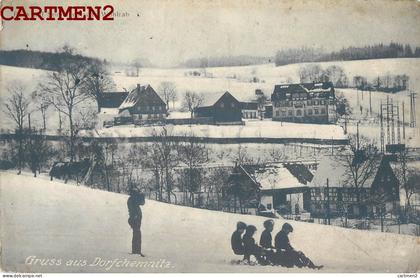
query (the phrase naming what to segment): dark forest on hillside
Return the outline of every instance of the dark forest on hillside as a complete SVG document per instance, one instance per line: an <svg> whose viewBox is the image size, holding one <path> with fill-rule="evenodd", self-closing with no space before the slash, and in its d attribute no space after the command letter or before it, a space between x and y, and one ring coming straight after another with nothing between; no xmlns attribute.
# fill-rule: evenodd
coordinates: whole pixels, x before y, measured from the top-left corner
<svg viewBox="0 0 420 278"><path fill-rule="evenodd" d="M10 66L31 68L56 71L63 65L63 61L67 61L72 60L75 62L84 60L90 64L95 63L102 62L101 60L94 58L84 56L67 52L55 52L57 53L26 50L0 50L0 64Z"/></svg>
<svg viewBox="0 0 420 278"><path fill-rule="evenodd" d="M420 47L416 47L414 50L409 44L390 43L388 46L381 43L369 46L359 47L349 47L341 49L340 51L328 53L319 49L304 47L300 48L280 50L276 54L274 59L276 66L291 64L295 63L312 62L338 61L355 60L377 59L386 58L403 58L420 57Z"/></svg>

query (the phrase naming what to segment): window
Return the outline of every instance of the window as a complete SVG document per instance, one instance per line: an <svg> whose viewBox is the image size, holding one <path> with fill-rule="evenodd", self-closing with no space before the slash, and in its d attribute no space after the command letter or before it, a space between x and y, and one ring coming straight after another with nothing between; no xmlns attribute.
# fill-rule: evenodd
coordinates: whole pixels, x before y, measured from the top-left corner
<svg viewBox="0 0 420 278"><path fill-rule="evenodd" d="M235 104L233 103L231 103L231 107L234 108L235 108Z"/></svg>
<svg viewBox="0 0 420 278"><path fill-rule="evenodd" d="M145 106L145 111L148 111L149 110L149 106Z"/></svg>
<svg viewBox="0 0 420 278"><path fill-rule="evenodd" d="M288 113L289 116L293 116L293 110L289 110Z"/></svg>
<svg viewBox="0 0 420 278"><path fill-rule="evenodd" d="M147 118L150 119L151 118L151 114L148 114Z"/></svg>
<svg viewBox="0 0 420 278"><path fill-rule="evenodd" d="M220 103L220 107L223 108L224 108L224 103Z"/></svg>
<svg viewBox="0 0 420 278"><path fill-rule="evenodd" d="M276 112L276 116L279 117L280 115L280 111L278 109Z"/></svg>
<svg viewBox="0 0 420 278"><path fill-rule="evenodd" d="M282 111L282 116L286 116L286 111L284 111L286 110Z"/></svg>
<svg viewBox="0 0 420 278"><path fill-rule="evenodd" d="M325 108L321 108L321 114L326 114L326 109Z"/></svg>
<svg viewBox="0 0 420 278"><path fill-rule="evenodd" d="M297 110L296 112L296 116L302 116L302 111L301 110Z"/></svg>
<svg viewBox="0 0 420 278"><path fill-rule="evenodd" d="M140 120L142 119L142 115L140 113L138 116L139 121Z"/></svg>
<svg viewBox="0 0 420 278"><path fill-rule="evenodd" d="M319 103L316 99L314 102L314 105L318 105Z"/></svg>
<svg viewBox="0 0 420 278"><path fill-rule="evenodd" d="M308 115L312 115L313 114L313 110L312 109L308 109Z"/></svg>
<svg viewBox="0 0 420 278"><path fill-rule="evenodd" d="M319 110L318 109L314 109L314 114L317 115L319 114Z"/></svg>

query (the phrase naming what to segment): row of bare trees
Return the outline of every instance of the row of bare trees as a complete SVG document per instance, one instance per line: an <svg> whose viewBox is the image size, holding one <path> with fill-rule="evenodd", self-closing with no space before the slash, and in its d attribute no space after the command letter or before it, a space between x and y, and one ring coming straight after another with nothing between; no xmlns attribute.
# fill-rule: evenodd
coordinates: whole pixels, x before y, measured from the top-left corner
<svg viewBox="0 0 420 278"><path fill-rule="evenodd" d="M160 96L166 104L168 111L170 108L170 104L172 101L172 109L175 109L175 103L178 99L178 94L176 86L173 82L168 81L164 81L160 83L157 91ZM204 97L203 94L200 94L193 91L187 90L182 97L181 102L181 109L188 111L191 115L191 119L193 116L194 110L202 105L204 101Z"/></svg>

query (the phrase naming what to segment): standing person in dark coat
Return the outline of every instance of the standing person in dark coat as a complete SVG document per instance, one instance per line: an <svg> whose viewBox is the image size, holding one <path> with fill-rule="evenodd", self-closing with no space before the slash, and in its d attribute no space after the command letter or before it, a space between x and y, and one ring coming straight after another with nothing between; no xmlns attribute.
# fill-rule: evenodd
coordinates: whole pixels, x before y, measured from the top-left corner
<svg viewBox="0 0 420 278"><path fill-rule="evenodd" d="M132 254L138 254L144 257L141 251L141 242L142 244L141 235L141 230L142 212L140 206L145 204L145 197L143 193L141 193L134 189L130 190L130 196L127 201L127 205L129 214L128 222L133 231L132 244Z"/></svg>
<svg viewBox="0 0 420 278"><path fill-rule="evenodd" d="M287 267L291 267L296 266L300 268L304 267L308 267L312 269L320 269L324 266L316 266L309 258L305 256L303 252L295 250L291 245L288 237L288 233L293 232L293 227L289 223L285 223L282 227L281 231L276 235L275 240L275 247L277 251L277 255L280 259L280 264Z"/></svg>
<svg viewBox="0 0 420 278"><path fill-rule="evenodd" d="M246 231L243 237L244 249L244 260L250 262L250 257L252 254L256 258L258 263L262 265L266 265L269 263L263 257L264 253L262 248L256 244L254 239L253 236L257 230L255 226L251 225L250 225L246 227Z"/></svg>
<svg viewBox="0 0 420 278"><path fill-rule="evenodd" d="M242 235L245 230L247 226L244 222L239 221L237 224L236 230L234 231L231 237L231 247L235 255L244 255L244 247L242 237Z"/></svg>

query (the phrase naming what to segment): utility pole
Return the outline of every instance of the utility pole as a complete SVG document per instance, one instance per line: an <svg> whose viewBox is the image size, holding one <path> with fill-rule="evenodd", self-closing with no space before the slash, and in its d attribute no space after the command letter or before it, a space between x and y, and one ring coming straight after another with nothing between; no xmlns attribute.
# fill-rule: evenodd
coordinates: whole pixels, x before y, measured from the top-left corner
<svg viewBox="0 0 420 278"><path fill-rule="evenodd" d="M345 114L344 121L344 134L347 134L347 128L348 120L348 116L349 115Z"/></svg>
<svg viewBox="0 0 420 278"><path fill-rule="evenodd" d="M402 118L403 134L403 140L405 143L405 115L404 100L402 103Z"/></svg>
<svg viewBox="0 0 420 278"><path fill-rule="evenodd" d="M358 121L356 125L357 125L357 150L359 150L359 125L360 121Z"/></svg>
<svg viewBox="0 0 420 278"><path fill-rule="evenodd" d="M390 140L390 130L389 115L390 117L389 112L389 96L387 96L386 113L387 113L386 117L387 127L387 144L389 145L391 143Z"/></svg>
<svg viewBox="0 0 420 278"><path fill-rule="evenodd" d="M328 177L326 181L327 195L327 222L329 226L330 224L330 202L329 185L329 180Z"/></svg>
<svg viewBox="0 0 420 278"><path fill-rule="evenodd" d="M384 153L384 136L383 119L383 105L381 100L380 107L380 133L381 149L381 153Z"/></svg>
<svg viewBox="0 0 420 278"><path fill-rule="evenodd" d="M399 109L399 105L398 102L396 107L397 109L396 114L397 112L397 143L400 144L401 142L400 126L400 122Z"/></svg>
<svg viewBox="0 0 420 278"><path fill-rule="evenodd" d="M359 91L358 87L356 91L357 95L357 106L359 107L360 106L359 97Z"/></svg>
<svg viewBox="0 0 420 278"><path fill-rule="evenodd" d="M393 98L391 98L391 106L390 104L391 110L391 140L392 144L395 144L395 132L394 115L394 111Z"/></svg>
<svg viewBox="0 0 420 278"><path fill-rule="evenodd" d="M415 105L416 94L415 92L411 92L410 95L410 127L415 127L416 125L416 103Z"/></svg>

